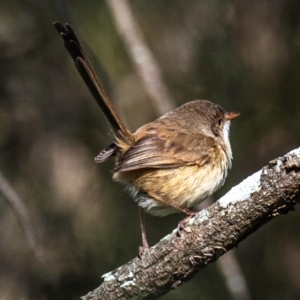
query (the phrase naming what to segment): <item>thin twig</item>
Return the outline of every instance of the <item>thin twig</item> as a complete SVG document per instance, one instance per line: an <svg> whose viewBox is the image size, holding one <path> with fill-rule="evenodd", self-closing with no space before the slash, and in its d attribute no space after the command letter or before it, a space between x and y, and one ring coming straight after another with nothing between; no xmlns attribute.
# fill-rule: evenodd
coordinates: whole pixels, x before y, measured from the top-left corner
<svg viewBox="0 0 300 300"><path fill-rule="evenodd" d="M237 300L251 300L250 292L242 270L235 254L235 250L231 250L231 251L226 253L226 255L219 257L221 258L217 261L217 265L226 280L226 284L230 293L231 293L232 299Z"/></svg>
<svg viewBox="0 0 300 300"><path fill-rule="evenodd" d="M106 0L107 3L113 15L118 30L125 44L133 62L137 72L142 80L144 88L147 93L148 94L161 115L173 109L174 105L170 93L163 82L162 78L162 74L157 62L148 47L138 24L135 20L129 4L126 0Z"/></svg>
<svg viewBox="0 0 300 300"><path fill-rule="evenodd" d="M42 251L38 241L38 236L35 228L33 225L26 207L22 199L18 195L8 181L0 171L0 190L3 194L7 200L12 209L16 216L19 222L23 228L26 234L30 244L36 255L39 259L42 255Z"/></svg>

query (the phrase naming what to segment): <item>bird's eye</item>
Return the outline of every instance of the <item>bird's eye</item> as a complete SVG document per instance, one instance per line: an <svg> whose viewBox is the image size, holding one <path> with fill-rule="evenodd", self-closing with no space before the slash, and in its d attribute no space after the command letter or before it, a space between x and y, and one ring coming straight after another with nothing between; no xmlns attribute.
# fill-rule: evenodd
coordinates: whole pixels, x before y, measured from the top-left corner
<svg viewBox="0 0 300 300"><path fill-rule="evenodd" d="M221 118L219 118L217 122L218 122L219 127L221 127L223 123L223 119Z"/></svg>

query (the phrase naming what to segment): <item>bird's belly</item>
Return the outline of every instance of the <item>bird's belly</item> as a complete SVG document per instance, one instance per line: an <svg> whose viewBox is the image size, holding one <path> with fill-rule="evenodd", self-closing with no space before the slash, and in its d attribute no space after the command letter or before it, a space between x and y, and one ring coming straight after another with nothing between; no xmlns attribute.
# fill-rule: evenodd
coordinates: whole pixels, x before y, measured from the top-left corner
<svg viewBox="0 0 300 300"><path fill-rule="evenodd" d="M180 212L173 207L189 208L198 203L204 200L220 187L223 183L227 173L227 169L219 165L213 166L209 164L201 167L197 165L187 166L171 169L147 169L135 171L116 173L114 177L117 181L126 182L131 193L139 205L147 212L154 215L162 216L178 212Z"/></svg>

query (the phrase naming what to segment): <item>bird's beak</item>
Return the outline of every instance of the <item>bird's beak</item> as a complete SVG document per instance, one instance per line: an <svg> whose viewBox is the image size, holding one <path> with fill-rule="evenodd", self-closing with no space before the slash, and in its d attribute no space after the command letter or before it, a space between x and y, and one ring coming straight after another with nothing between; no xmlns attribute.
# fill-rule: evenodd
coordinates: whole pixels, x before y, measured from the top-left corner
<svg viewBox="0 0 300 300"><path fill-rule="evenodd" d="M231 120L239 116L241 114L238 112L226 112L225 115L225 120Z"/></svg>

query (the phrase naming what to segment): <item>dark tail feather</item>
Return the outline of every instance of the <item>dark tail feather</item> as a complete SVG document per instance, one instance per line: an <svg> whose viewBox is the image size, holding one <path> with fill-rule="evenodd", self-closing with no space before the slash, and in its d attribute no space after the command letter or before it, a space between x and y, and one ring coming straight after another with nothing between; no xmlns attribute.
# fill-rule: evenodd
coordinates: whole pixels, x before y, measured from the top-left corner
<svg viewBox="0 0 300 300"><path fill-rule="evenodd" d="M54 26L64 41L65 46L72 58L80 74L87 86L97 103L100 107L106 118L113 129L121 138L130 139L132 138L132 134L130 132L126 127L112 106L111 103L95 73L92 68L88 59L85 54L77 37L72 27L68 24L63 25L58 22L54 22Z"/></svg>

